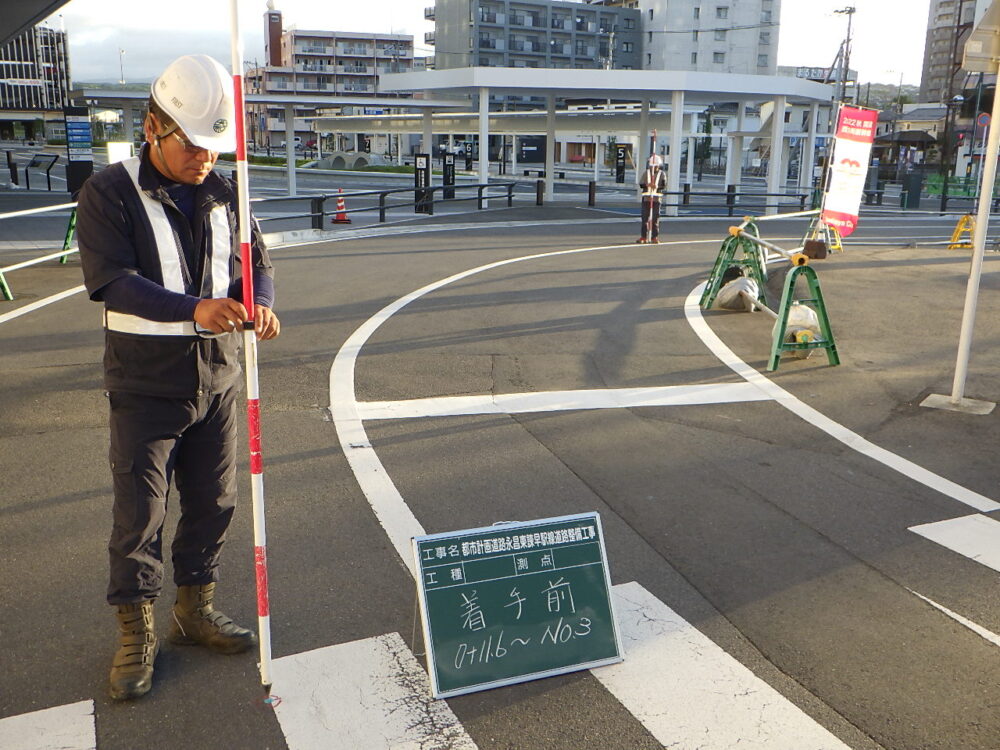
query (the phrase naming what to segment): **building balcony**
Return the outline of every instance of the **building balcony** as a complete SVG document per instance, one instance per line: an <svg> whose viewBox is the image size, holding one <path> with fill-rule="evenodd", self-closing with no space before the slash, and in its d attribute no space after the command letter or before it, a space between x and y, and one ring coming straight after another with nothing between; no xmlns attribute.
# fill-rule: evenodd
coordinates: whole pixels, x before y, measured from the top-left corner
<svg viewBox="0 0 1000 750"><path fill-rule="evenodd" d="M506 22L506 15L503 13L492 12L480 10L478 18L481 23L504 25Z"/></svg>
<svg viewBox="0 0 1000 750"><path fill-rule="evenodd" d="M479 49L490 49L499 51L503 51L506 45L504 39L498 39L481 37L479 40Z"/></svg>
<svg viewBox="0 0 1000 750"><path fill-rule="evenodd" d="M372 57L372 49L366 46L338 46L336 52L337 55L348 56L355 56Z"/></svg>
<svg viewBox="0 0 1000 750"><path fill-rule="evenodd" d="M510 25L512 26L533 27L542 25L537 18L530 15L518 14L512 13L510 16Z"/></svg>
<svg viewBox="0 0 1000 750"><path fill-rule="evenodd" d="M339 74L364 75L374 75L374 69L366 65L337 65L335 71Z"/></svg>
<svg viewBox="0 0 1000 750"><path fill-rule="evenodd" d="M424 7L424 18L427 20L435 20L435 6Z"/></svg>
<svg viewBox="0 0 1000 750"><path fill-rule="evenodd" d="M294 66L296 71L296 72L311 73L332 73L336 72L336 67L334 66L322 64L313 64L307 63Z"/></svg>
<svg viewBox="0 0 1000 750"><path fill-rule="evenodd" d="M424 40L425 44L431 45L435 45L435 32L425 32L424 36Z"/></svg>
<svg viewBox="0 0 1000 750"><path fill-rule="evenodd" d="M312 54L329 55L333 54L333 48L328 46L320 45L295 45L294 54Z"/></svg>
<svg viewBox="0 0 1000 750"><path fill-rule="evenodd" d="M541 42L530 40L524 40L512 39L510 42L510 51L515 52L541 53L545 50Z"/></svg>
<svg viewBox="0 0 1000 750"><path fill-rule="evenodd" d="M371 93L375 90L373 85L356 83L348 83L340 85L339 89L345 92L360 93Z"/></svg>

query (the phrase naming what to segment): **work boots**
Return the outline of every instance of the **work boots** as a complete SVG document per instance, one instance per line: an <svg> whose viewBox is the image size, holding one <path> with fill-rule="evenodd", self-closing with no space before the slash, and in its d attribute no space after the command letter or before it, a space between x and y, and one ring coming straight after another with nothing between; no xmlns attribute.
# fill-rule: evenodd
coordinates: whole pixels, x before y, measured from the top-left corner
<svg viewBox="0 0 1000 750"><path fill-rule="evenodd" d="M117 605L117 616L119 627L119 648L114 657L110 677L110 697L116 700L129 700L143 696L151 689L154 663L159 647L159 643L154 631L153 610L153 600L149 600L138 603Z"/></svg>
<svg viewBox="0 0 1000 750"><path fill-rule="evenodd" d="M249 630L237 625L228 617L213 608L215 582L206 585L178 586L177 599L172 611L172 618L166 640L179 645L203 645L217 652L225 654L236 654L250 649L257 644L255 635Z"/></svg>

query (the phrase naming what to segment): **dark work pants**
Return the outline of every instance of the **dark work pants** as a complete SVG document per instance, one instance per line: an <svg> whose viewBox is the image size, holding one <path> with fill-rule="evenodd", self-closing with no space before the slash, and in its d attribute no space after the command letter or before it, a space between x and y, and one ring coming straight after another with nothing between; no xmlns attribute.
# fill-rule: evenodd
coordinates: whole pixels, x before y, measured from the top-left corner
<svg viewBox="0 0 1000 750"><path fill-rule="evenodd" d="M658 239L660 208L660 198L653 198L643 197L642 202L642 228L640 236L643 240Z"/></svg>
<svg viewBox="0 0 1000 750"><path fill-rule="evenodd" d="M219 555L236 503L237 386L225 392L187 400L114 392L109 393L111 442L110 457L114 489L113 528L109 545L110 577L107 599L113 605L156 598L164 585L161 539L171 478L178 490L180 515L172 548L173 575L176 585L198 585L216 581Z"/></svg>

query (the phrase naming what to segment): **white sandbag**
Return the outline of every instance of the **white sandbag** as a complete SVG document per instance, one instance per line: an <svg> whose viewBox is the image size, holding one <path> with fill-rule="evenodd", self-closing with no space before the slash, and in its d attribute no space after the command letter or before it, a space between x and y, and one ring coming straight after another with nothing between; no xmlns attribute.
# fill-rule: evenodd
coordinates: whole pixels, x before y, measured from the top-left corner
<svg viewBox="0 0 1000 750"><path fill-rule="evenodd" d="M740 292L744 292L755 300L758 296L759 290L757 283L749 277L740 277L724 285L716 296L716 304L723 309L749 311L753 311L753 306Z"/></svg>

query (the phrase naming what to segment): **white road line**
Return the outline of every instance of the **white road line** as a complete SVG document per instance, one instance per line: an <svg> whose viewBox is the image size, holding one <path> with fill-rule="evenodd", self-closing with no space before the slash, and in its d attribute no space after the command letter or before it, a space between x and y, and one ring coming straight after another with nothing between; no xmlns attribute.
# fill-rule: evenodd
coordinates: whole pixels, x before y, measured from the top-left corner
<svg viewBox="0 0 1000 750"><path fill-rule="evenodd" d="M280 697L275 712L290 750L460 750L475 750L476 746L446 703L431 698L429 678L398 633L326 647L273 660L273 694Z"/></svg>
<svg viewBox="0 0 1000 750"><path fill-rule="evenodd" d="M536 392L431 398L393 401L359 402L357 407L360 418L366 420L402 419L490 414L507 414L599 409L694 405L771 400L758 389L749 383L714 383L676 386Z"/></svg>
<svg viewBox="0 0 1000 750"><path fill-rule="evenodd" d="M1000 509L1000 503L955 483L874 444L807 405L741 360L712 330L702 317L699 301L705 284L701 283L691 292L685 302L685 314L693 330L717 358L746 380L756 386L791 412L858 452L926 486L980 511L991 511Z"/></svg>
<svg viewBox="0 0 1000 750"><path fill-rule="evenodd" d="M591 672L665 747L728 750L739 747L748 750L845 750L849 747L815 721L637 583L614 586L614 605L626 654L623 662Z"/></svg>
<svg viewBox="0 0 1000 750"><path fill-rule="evenodd" d="M482 272L525 261L598 251L621 249L632 245L614 245L556 251L509 259L483 265L434 282L398 299L376 313L351 334L338 351L331 369L329 381L331 413L343 451L378 520L401 559L415 578L416 572L410 549L410 538L426 533L404 501L369 442L355 393L355 366L362 347L384 322L412 302L433 291ZM717 239L693 241L683 240L661 243L659 248L671 245L717 243Z"/></svg>
<svg viewBox="0 0 1000 750"><path fill-rule="evenodd" d="M911 531L973 560L996 571L1000 571L1000 522L978 513L966 516L910 527Z"/></svg>
<svg viewBox="0 0 1000 750"><path fill-rule="evenodd" d="M940 611L995 645L1000 646L1000 636L970 620L954 612L940 604L917 592L911 589L907 588L908 591L926 602Z"/></svg>
<svg viewBox="0 0 1000 750"><path fill-rule="evenodd" d="M88 700L0 719L0 750L96 750L96 730L94 716L94 701Z"/></svg>

